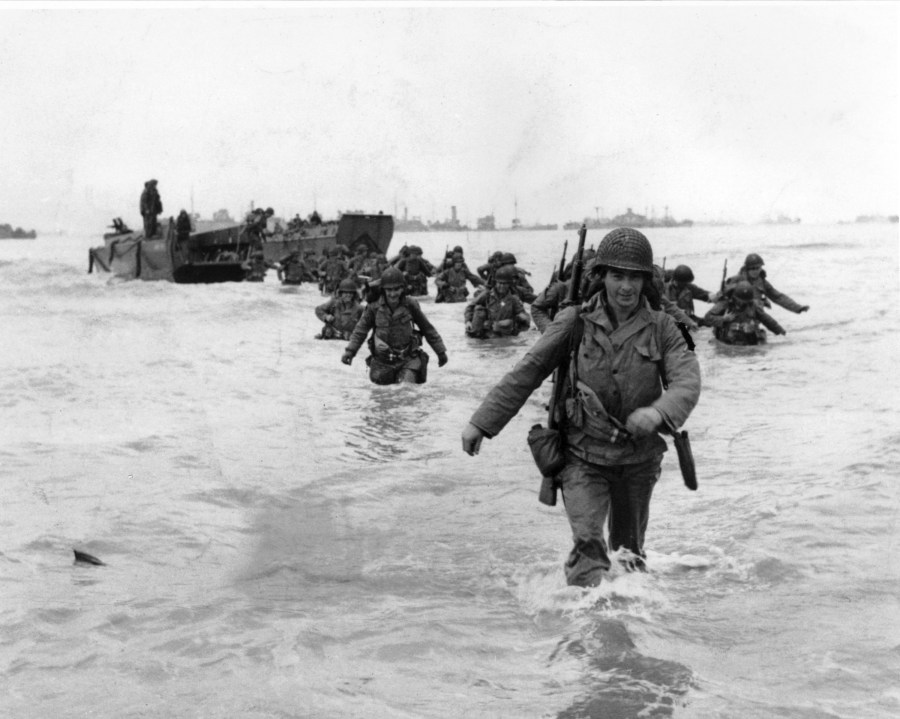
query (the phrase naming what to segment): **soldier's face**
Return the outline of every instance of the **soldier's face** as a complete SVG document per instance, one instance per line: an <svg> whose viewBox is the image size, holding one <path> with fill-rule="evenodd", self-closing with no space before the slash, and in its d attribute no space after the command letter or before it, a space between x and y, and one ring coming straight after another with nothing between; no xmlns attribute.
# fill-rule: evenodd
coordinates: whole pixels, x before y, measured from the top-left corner
<svg viewBox="0 0 900 719"><path fill-rule="evenodd" d="M510 289L510 285L506 282L498 281L495 286L497 294L502 297L509 293Z"/></svg>
<svg viewBox="0 0 900 719"><path fill-rule="evenodd" d="M759 266L756 266L747 268L748 276L752 279L756 280L759 276L762 268Z"/></svg>
<svg viewBox="0 0 900 719"><path fill-rule="evenodd" d="M383 290L386 298L389 304L393 305L397 304L404 288L397 286L395 287L387 287Z"/></svg>
<svg viewBox="0 0 900 719"><path fill-rule="evenodd" d="M603 280L607 299L617 314L626 317L637 308L644 282L644 276L638 272L614 268L609 268Z"/></svg>

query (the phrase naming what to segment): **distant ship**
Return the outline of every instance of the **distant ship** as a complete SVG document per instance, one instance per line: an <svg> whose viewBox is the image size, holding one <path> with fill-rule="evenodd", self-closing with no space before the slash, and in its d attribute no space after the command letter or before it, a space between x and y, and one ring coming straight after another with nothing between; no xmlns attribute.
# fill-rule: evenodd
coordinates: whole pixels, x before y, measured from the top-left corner
<svg viewBox="0 0 900 719"><path fill-rule="evenodd" d="M691 219L678 221L668 215L668 208L663 218L652 218L636 213L629 207L626 212L611 218L594 218L586 217L581 221L572 221L564 224L564 230L578 230L583 224L589 229L608 229L618 227L646 228L667 227L691 227L694 223Z"/></svg>
<svg viewBox="0 0 900 719"><path fill-rule="evenodd" d="M0 224L0 239L36 239L36 231L34 230L26 231L20 227L13 228L10 224Z"/></svg>

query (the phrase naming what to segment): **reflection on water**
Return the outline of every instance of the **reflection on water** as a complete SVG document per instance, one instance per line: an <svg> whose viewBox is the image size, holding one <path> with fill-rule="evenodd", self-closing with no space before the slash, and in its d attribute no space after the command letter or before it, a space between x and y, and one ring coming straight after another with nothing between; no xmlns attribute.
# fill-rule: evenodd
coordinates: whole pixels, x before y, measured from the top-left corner
<svg viewBox="0 0 900 719"><path fill-rule="evenodd" d="M348 420L348 430L345 442L354 456L368 462L377 462L397 459L416 451L418 442L429 429L429 418L433 410L431 403L435 402L434 396L422 392L417 385L397 385L384 387L373 387L368 402L361 407L359 413Z"/></svg>

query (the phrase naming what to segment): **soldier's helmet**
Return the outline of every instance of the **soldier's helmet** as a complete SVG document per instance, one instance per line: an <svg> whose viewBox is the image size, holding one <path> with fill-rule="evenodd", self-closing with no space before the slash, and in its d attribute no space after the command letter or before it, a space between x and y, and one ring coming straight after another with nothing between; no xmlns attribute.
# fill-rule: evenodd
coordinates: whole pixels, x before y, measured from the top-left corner
<svg viewBox="0 0 900 719"><path fill-rule="evenodd" d="M499 259L499 266L516 265L517 260L514 254L510 253L503 253Z"/></svg>
<svg viewBox="0 0 900 719"><path fill-rule="evenodd" d="M741 303L749 303L753 301L755 297L754 289L750 283L742 281L736 284L732 290L732 297L737 301Z"/></svg>
<svg viewBox="0 0 900 719"><path fill-rule="evenodd" d="M755 253L749 253L746 258L744 264L748 269L753 268L762 267L764 264L763 260L761 256Z"/></svg>
<svg viewBox="0 0 900 719"><path fill-rule="evenodd" d="M605 267L642 272L652 276L653 272L653 257L652 248L647 238L640 232L632 228L624 227L612 230L602 239L594 259L594 267Z"/></svg>
<svg viewBox="0 0 900 719"><path fill-rule="evenodd" d="M383 289L398 287L405 287L406 285L405 279L402 272L396 268L392 267L388 267L381 275L381 285Z"/></svg>
<svg viewBox="0 0 900 719"><path fill-rule="evenodd" d="M265 214L268 216L270 216L274 215L274 209L270 207L269 207L265 210Z"/></svg>
<svg viewBox="0 0 900 719"><path fill-rule="evenodd" d="M348 278L341 281L338 287L338 292L341 293L347 292L356 294L357 290L357 286L355 282L351 279Z"/></svg>
<svg viewBox="0 0 900 719"><path fill-rule="evenodd" d="M490 256L489 261L494 262L499 262L499 260L503 257L504 253L501 251L496 251Z"/></svg>
<svg viewBox="0 0 900 719"><path fill-rule="evenodd" d="M512 265L503 265L495 272L495 282L510 284L514 284L517 279L518 275L515 269Z"/></svg>
<svg viewBox="0 0 900 719"><path fill-rule="evenodd" d="M688 283L694 281L694 275L690 267L683 265L678 265L675 269L673 275L674 280L680 283Z"/></svg>
<svg viewBox="0 0 900 719"><path fill-rule="evenodd" d="M458 245L453 248L453 253L457 253L461 255L463 255L463 248Z"/></svg>

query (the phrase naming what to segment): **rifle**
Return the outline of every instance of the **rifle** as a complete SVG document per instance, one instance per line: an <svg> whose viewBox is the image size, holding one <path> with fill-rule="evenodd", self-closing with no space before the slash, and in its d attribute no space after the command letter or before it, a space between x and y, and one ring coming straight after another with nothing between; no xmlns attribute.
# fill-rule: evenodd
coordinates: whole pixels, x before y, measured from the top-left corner
<svg viewBox="0 0 900 719"><path fill-rule="evenodd" d="M727 269L727 257L724 262L722 278L720 288L720 292L724 297L726 283Z"/></svg>
<svg viewBox="0 0 900 719"><path fill-rule="evenodd" d="M558 269L554 269L545 291L546 294L556 281L564 281L565 259L566 257L568 240L565 240L560 264Z"/></svg>
<svg viewBox="0 0 900 719"><path fill-rule="evenodd" d="M567 360L554 371L553 384L547 422L549 436L554 437L555 441L559 442L559 422L557 416L557 410L562 398L563 387L566 373L571 357L571 352L566 354ZM569 306L579 302L584 262L583 258L587 224L583 224L579 232L579 244L573 259L571 283L564 306ZM548 467L543 471L539 494L539 501L549 506L555 506L557 501L557 488L555 476L562 467Z"/></svg>

